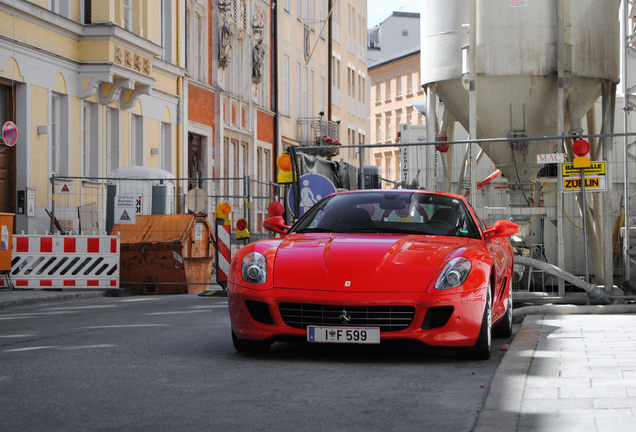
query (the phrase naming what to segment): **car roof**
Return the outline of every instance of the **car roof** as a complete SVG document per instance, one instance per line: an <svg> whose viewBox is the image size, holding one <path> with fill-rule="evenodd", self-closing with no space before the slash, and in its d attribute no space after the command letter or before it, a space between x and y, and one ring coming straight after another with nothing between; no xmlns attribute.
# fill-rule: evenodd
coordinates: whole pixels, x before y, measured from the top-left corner
<svg viewBox="0 0 636 432"><path fill-rule="evenodd" d="M459 199L465 201L464 197L460 195L447 192L417 189L359 189L355 190L350 190L338 192L333 195L357 193L384 193L407 194L418 193L431 194L450 197Z"/></svg>

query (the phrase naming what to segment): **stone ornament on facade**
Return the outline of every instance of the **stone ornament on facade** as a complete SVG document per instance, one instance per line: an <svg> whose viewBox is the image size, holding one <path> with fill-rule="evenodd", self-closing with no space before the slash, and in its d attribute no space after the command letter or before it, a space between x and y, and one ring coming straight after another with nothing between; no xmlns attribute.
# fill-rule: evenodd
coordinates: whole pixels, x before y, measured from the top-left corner
<svg viewBox="0 0 636 432"><path fill-rule="evenodd" d="M114 58L116 64L123 64L124 51L122 47L118 46L115 46Z"/></svg>
<svg viewBox="0 0 636 432"><path fill-rule="evenodd" d="M115 63L143 73L147 75L150 75L152 71L152 63L150 59L120 46L116 45L114 52L114 61Z"/></svg>
<svg viewBox="0 0 636 432"><path fill-rule="evenodd" d="M265 49L262 41L257 41L253 49L253 54L252 81L256 84L261 83L263 76L263 62L265 54Z"/></svg>
<svg viewBox="0 0 636 432"><path fill-rule="evenodd" d="M304 58L307 63L311 58L311 50L310 31L309 29L305 24L304 29Z"/></svg>
<svg viewBox="0 0 636 432"><path fill-rule="evenodd" d="M133 55L131 51L127 50L125 50L124 59L124 66L125 66L132 69L133 65Z"/></svg>
<svg viewBox="0 0 636 432"><path fill-rule="evenodd" d="M263 65L265 54L265 48L263 42L263 32L264 30L263 17L255 14L252 22L252 26L254 38L254 46L252 52L252 79L253 83L257 84L261 82L263 77Z"/></svg>
<svg viewBox="0 0 636 432"><path fill-rule="evenodd" d="M231 50L232 48L231 41L233 33L231 25L229 21L229 12L231 8L231 4L227 1L219 0L218 5L220 20L220 42L219 49L218 64L221 69L225 69L229 64L231 57Z"/></svg>

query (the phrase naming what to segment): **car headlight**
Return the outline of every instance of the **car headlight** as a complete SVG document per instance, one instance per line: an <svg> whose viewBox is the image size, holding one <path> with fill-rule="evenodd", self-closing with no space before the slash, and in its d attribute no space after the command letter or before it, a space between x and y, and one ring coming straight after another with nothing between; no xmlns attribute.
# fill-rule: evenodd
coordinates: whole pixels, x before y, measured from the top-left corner
<svg viewBox="0 0 636 432"><path fill-rule="evenodd" d="M466 279L467 278L471 268L471 263L468 259L461 257L457 257L448 262L448 263L444 268L437 280L434 287L441 290L455 288L463 284Z"/></svg>
<svg viewBox="0 0 636 432"><path fill-rule="evenodd" d="M244 281L254 284L262 284L266 282L267 278L267 264L265 256L258 252L253 252L246 255L242 260L241 273Z"/></svg>

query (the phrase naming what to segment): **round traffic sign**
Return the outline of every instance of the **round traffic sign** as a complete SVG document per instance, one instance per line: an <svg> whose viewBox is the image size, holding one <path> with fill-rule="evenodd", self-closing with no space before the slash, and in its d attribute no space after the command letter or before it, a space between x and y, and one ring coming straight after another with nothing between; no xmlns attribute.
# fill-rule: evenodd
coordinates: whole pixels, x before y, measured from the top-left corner
<svg viewBox="0 0 636 432"><path fill-rule="evenodd" d="M18 137L18 130L15 124L11 121L7 121L2 128L2 134L4 141L6 145L11 147L15 145L17 141Z"/></svg>
<svg viewBox="0 0 636 432"><path fill-rule="evenodd" d="M577 139L573 144L573 151L576 155L580 157L585 156L588 152L589 154L590 147L589 143L585 140L581 139Z"/></svg>
<svg viewBox="0 0 636 432"><path fill-rule="evenodd" d="M301 200L298 202L299 209L299 213L298 217L302 216L305 212L321 199L337 191L333 183L326 177L320 174L313 174L305 174L300 177L300 198L296 197L295 187L291 187L288 196L288 202L291 212L296 216L294 211L297 199Z"/></svg>

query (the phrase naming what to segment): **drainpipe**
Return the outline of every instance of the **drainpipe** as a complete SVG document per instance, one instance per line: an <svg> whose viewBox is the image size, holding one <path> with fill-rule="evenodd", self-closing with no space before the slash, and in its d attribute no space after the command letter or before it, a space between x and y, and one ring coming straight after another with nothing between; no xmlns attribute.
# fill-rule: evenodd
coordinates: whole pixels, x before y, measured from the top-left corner
<svg viewBox="0 0 636 432"><path fill-rule="evenodd" d="M272 32L271 36L273 41L272 45L272 101L271 108L274 113L273 136L273 150L272 171L273 175L271 181L275 182L277 177L276 173L277 167L277 159L282 149L282 145L279 134L280 134L280 128L279 124L280 120L280 114L278 109L279 105L278 100L279 96L278 87L278 39L274 36L278 34L278 14L275 3L273 0L270 13L273 15L272 19ZM276 193L280 192L277 188Z"/></svg>
<svg viewBox="0 0 636 432"><path fill-rule="evenodd" d="M331 122L332 106L332 79L333 81L332 73L332 47L333 25L332 10L334 6L334 0L329 0L329 6L327 18L328 20L328 51L327 90L327 120Z"/></svg>

